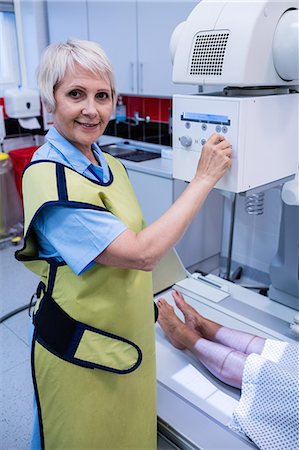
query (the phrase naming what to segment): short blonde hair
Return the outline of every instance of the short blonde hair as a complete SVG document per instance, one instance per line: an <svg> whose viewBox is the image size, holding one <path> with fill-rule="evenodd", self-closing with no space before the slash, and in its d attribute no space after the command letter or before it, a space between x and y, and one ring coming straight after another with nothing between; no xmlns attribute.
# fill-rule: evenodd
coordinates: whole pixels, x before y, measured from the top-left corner
<svg viewBox="0 0 299 450"><path fill-rule="evenodd" d="M56 86L64 77L67 70L75 70L76 63L84 68L107 78L110 84L114 106L116 101L116 94L115 81L112 67L110 62L103 49L96 42L84 40L68 40L64 43L52 44L46 47L37 70L37 77L38 85L42 101L49 110L54 111L56 106L54 95L54 91Z"/></svg>

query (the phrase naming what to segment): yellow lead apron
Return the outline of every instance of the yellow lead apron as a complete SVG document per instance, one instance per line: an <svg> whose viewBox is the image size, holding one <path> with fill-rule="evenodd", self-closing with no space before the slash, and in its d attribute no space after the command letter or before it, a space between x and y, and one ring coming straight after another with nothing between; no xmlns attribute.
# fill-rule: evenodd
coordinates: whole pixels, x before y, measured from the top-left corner
<svg viewBox="0 0 299 450"><path fill-rule="evenodd" d="M23 187L25 218L25 245L16 255L27 267L42 277L34 317L35 330L32 348L32 371L40 421L42 448L49 449L79 450L106 449L136 450L156 448L156 393L153 296L151 274L136 270L121 269L97 264L80 276L76 276L66 264L38 258L32 223L37 214L47 205L56 204L109 211L138 233L144 226L141 210L124 168L116 159L106 156L111 173L111 180L107 184L95 182L58 163L43 161L31 163L23 174Z"/></svg>

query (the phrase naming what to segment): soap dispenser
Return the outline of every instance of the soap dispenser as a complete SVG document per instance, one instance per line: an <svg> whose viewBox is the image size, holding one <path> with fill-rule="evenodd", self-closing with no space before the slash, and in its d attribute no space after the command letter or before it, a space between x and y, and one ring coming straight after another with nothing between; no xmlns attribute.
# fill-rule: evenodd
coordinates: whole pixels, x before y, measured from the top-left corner
<svg viewBox="0 0 299 450"><path fill-rule="evenodd" d="M115 116L116 122L126 121L126 105L123 104L122 96L120 95L118 98L116 108L116 112Z"/></svg>

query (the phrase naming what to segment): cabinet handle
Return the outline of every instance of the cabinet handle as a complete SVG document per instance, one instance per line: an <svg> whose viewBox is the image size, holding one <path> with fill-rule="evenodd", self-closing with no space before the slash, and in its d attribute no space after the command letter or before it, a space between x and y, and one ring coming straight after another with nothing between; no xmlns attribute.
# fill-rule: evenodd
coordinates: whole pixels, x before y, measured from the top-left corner
<svg viewBox="0 0 299 450"><path fill-rule="evenodd" d="M134 92L134 64L132 61L130 64L130 71L131 87L131 91Z"/></svg>
<svg viewBox="0 0 299 450"><path fill-rule="evenodd" d="M142 94L143 90L143 63L141 62L139 66L140 69L139 74L139 81L140 91Z"/></svg>

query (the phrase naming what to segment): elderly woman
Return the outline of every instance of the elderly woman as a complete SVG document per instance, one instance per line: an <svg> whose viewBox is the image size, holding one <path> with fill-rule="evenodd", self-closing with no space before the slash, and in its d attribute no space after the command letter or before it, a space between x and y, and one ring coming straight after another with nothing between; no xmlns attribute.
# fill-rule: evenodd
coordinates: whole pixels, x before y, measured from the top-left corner
<svg viewBox="0 0 299 450"><path fill-rule="evenodd" d="M195 176L181 196L160 219L147 227L125 169L119 161L108 155L102 153L96 142L103 133L114 109L116 95L112 69L104 52L96 43L78 40L49 46L42 57L38 72L38 82L42 99L48 111L52 113L54 124L47 134L47 141L35 154L32 162L26 169L23 176L23 188L25 215L25 245L17 254L17 258L41 277L33 320L34 332L32 343L32 369L39 424L33 446L48 449L154 449L156 444L154 312L151 272L161 258L181 237L213 187L231 165L231 146L222 135L213 134L204 146Z"/></svg>
<svg viewBox="0 0 299 450"><path fill-rule="evenodd" d="M293 450L298 448L299 437L298 408L298 358L299 348L297 343L289 343L267 339L244 332L228 328L212 321L201 315L185 301L181 293L173 290L172 295L176 305L183 314L184 322L176 315L173 307L166 302L164 298L158 299L157 304L159 311L158 321L165 334L173 345L180 350L189 350L212 374L225 383L237 388L242 389L240 401L234 412L230 427L236 431L249 437L262 450Z"/></svg>

